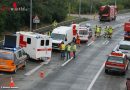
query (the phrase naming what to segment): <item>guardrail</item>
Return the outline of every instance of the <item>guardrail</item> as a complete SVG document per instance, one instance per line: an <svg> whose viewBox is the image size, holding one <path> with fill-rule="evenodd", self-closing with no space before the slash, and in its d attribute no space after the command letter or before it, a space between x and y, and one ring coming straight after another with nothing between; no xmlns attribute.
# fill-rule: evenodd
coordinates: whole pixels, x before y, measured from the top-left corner
<svg viewBox="0 0 130 90"><path fill-rule="evenodd" d="M77 18L75 19L66 21L58 23L57 26L57 27L60 26L67 26L71 24L72 24L72 22L78 23L83 21L87 21L89 19L85 18ZM33 30L33 32L42 33L48 32L53 30L54 26L52 25L48 25L50 26L44 26L46 27L39 28L35 30Z"/></svg>
<svg viewBox="0 0 130 90"><path fill-rule="evenodd" d="M123 10L119 10L118 13L123 14L121 13L126 13L130 12L130 9L127 9Z"/></svg>

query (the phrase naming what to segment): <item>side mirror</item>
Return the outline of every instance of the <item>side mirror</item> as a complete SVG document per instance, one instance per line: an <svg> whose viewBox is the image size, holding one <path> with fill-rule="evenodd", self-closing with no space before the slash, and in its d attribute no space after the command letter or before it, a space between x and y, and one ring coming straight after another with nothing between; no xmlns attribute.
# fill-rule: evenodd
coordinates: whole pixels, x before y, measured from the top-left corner
<svg viewBox="0 0 130 90"><path fill-rule="evenodd" d="M65 38L65 41L67 41L67 38Z"/></svg>

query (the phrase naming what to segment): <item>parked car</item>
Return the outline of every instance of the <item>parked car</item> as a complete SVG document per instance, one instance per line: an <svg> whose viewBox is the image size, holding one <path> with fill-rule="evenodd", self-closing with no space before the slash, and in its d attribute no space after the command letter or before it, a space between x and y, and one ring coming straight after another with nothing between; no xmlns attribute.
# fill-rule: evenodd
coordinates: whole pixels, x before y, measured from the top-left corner
<svg viewBox="0 0 130 90"><path fill-rule="evenodd" d="M126 54L122 53L118 51L119 52L112 52L108 57L106 62L105 63L105 73L107 73L111 71L119 72L125 74L128 69L129 61Z"/></svg>
<svg viewBox="0 0 130 90"><path fill-rule="evenodd" d="M130 60L130 41L120 41L118 45L115 47L113 51L120 51L125 54L127 54L127 55Z"/></svg>
<svg viewBox="0 0 130 90"><path fill-rule="evenodd" d="M19 48L18 49L14 48L3 48L5 49L1 49L0 52L0 71L3 71L16 73L16 72L18 69L26 66L27 55L24 51L23 49Z"/></svg>

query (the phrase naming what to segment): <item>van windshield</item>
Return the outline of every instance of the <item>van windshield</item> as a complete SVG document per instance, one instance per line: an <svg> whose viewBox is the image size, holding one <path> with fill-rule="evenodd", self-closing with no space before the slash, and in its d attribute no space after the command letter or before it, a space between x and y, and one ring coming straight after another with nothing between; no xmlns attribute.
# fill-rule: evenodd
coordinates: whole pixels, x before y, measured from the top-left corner
<svg viewBox="0 0 130 90"><path fill-rule="evenodd" d="M119 63L123 63L123 58L121 57L109 56L111 57L108 57L107 61L112 62Z"/></svg>
<svg viewBox="0 0 130 90"><path fill-rule="evenodd" d="M51 36L52 39L57 40L65 40L65 35L61 34L52 33Z"/></svg>
<svg viewBox="0 0 130 90"><path fill-rule="evenodd" d="M130 45L120 45L119 48L120 49L126 50L130 50Z"/></svg>
<svg viewBox="0 0 130 90"><path fill-rule="evenodd" d="M14 60L14 55L12 53L0 52L0 59L9 60Z"/></svg>
<svg viewBox="0 0 130 90"><path fill-rule="evenodd" d="M81 35L87 35L88 34L87 30L80 30L79 33Z"/></svg>

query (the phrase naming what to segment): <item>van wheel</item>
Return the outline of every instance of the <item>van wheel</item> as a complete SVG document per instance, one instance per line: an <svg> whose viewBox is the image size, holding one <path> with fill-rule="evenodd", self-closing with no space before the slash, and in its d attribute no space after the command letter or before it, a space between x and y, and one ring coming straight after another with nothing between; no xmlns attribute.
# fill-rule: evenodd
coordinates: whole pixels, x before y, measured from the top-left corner
<svg viewBox="0 0 130 90"><path fill-rule="evenodd" d="M23 67L24 69L26 66L26 62L25 60Z"/></svg>

